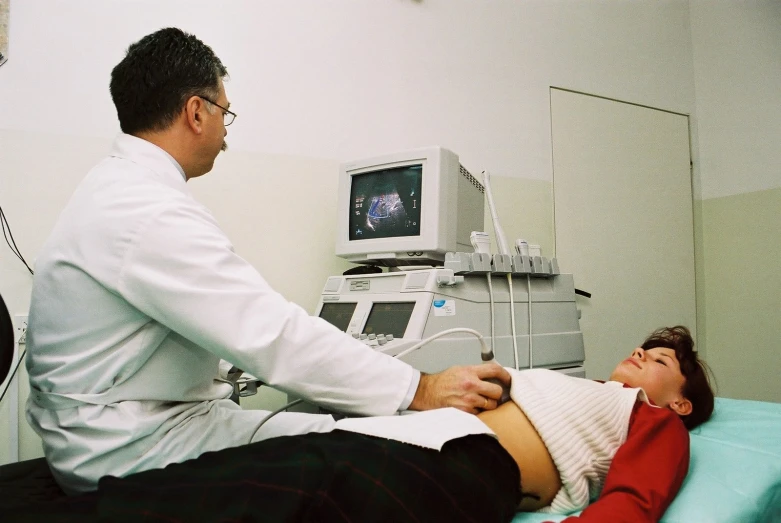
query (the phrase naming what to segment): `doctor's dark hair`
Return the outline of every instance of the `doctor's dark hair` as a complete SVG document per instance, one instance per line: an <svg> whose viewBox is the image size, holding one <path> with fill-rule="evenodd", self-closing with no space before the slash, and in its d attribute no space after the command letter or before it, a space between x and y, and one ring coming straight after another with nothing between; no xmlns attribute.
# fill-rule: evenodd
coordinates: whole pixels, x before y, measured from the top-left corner
<svg viewBox="0 0 781 523"><path fill-rule="evenodd" d="M714 393L709 380L710 370L704 361L699 359L698 355L694 348L694 341L687 327L679 326L661 328L652 333L640 346L644 350L663 347L674 350L685 380L681 393L692 403L692 412L688 415L680 416L687 429L691 430L709 419L714 409Z"/></svg>
<svg viewBox="0 0 781 523"><path fill-rule="evenodd" d="M215 101L219 94L219 79L227 76L227 70L211 48L194 36L176 28L164 28L146 36L129 46L125 57L114 68L111 73L110 90L122 131L129 134L151 131L160 131L169 127L183 108L186 101L193 96L203 96Z"/></svg>

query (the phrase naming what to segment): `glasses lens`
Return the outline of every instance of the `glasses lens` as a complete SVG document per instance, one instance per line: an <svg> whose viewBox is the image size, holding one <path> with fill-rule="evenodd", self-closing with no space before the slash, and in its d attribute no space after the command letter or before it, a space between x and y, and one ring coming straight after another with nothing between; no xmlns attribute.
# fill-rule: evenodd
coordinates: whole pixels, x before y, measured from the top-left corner
<svg viewBox="0 0 781 523"><path fill-rule="evenodd" d="M224 126L228 126L234 122L235 116L234 114L226 112L224 115Z"/></svg>

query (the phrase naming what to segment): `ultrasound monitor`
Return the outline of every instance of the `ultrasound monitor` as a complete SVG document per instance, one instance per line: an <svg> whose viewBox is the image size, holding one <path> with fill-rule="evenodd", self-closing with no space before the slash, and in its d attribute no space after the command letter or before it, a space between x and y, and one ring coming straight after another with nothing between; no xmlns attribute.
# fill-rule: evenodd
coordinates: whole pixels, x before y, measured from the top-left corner
<svg viewBox="0 0 781 523"><path fill-rule="evenodd" d="M336 254L352 262L385 266L412 265L442 265L448 251L472 251L470 232L484 229L483 185L461 165L456 154L442 147L429 147L345 163L340 166Z"/></svg>
<svg viewBox="0 0 781 523"><path fill-rule="evenodd" d="M421 207L422 165L411 165L373 171L352 179L350 200L353 206L349 221L349 241L406 236L420 236Z"/></svg>

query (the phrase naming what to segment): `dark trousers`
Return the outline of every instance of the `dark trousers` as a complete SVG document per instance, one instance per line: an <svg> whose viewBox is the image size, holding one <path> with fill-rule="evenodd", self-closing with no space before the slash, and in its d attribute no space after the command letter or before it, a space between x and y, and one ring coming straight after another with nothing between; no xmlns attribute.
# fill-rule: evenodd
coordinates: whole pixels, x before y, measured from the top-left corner
<svg viewBox="0 0 781 523"><path fill-rule="evenodd" d="M21 521L90 521L207 522L212 521L275 522L472 522L477 523L510 522L520 499L520 473L514 461L492 436L467 436L448 442L440 452L398 442L341 431L276 438L248 445L205 454L194 460L121 478L103 477L96 493L75 498L27 514Z"/></svg>

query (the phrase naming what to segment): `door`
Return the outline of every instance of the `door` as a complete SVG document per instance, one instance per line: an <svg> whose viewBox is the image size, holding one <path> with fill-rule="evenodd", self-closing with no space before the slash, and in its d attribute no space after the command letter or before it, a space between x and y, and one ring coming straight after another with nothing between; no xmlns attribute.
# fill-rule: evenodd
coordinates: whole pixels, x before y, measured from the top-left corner
<svg viewBox="0 0 781 523"><path fill-rule="evenodd" d="M694 241L688 116L680 114L559 89L551 88L555 251L562 272L573 272L576 287L592 293L591 299L578 297L586 354L586 376L593 379L606 379L614 367L653 330L661 326L686 325L694 332L696 319Z"/></svg>

